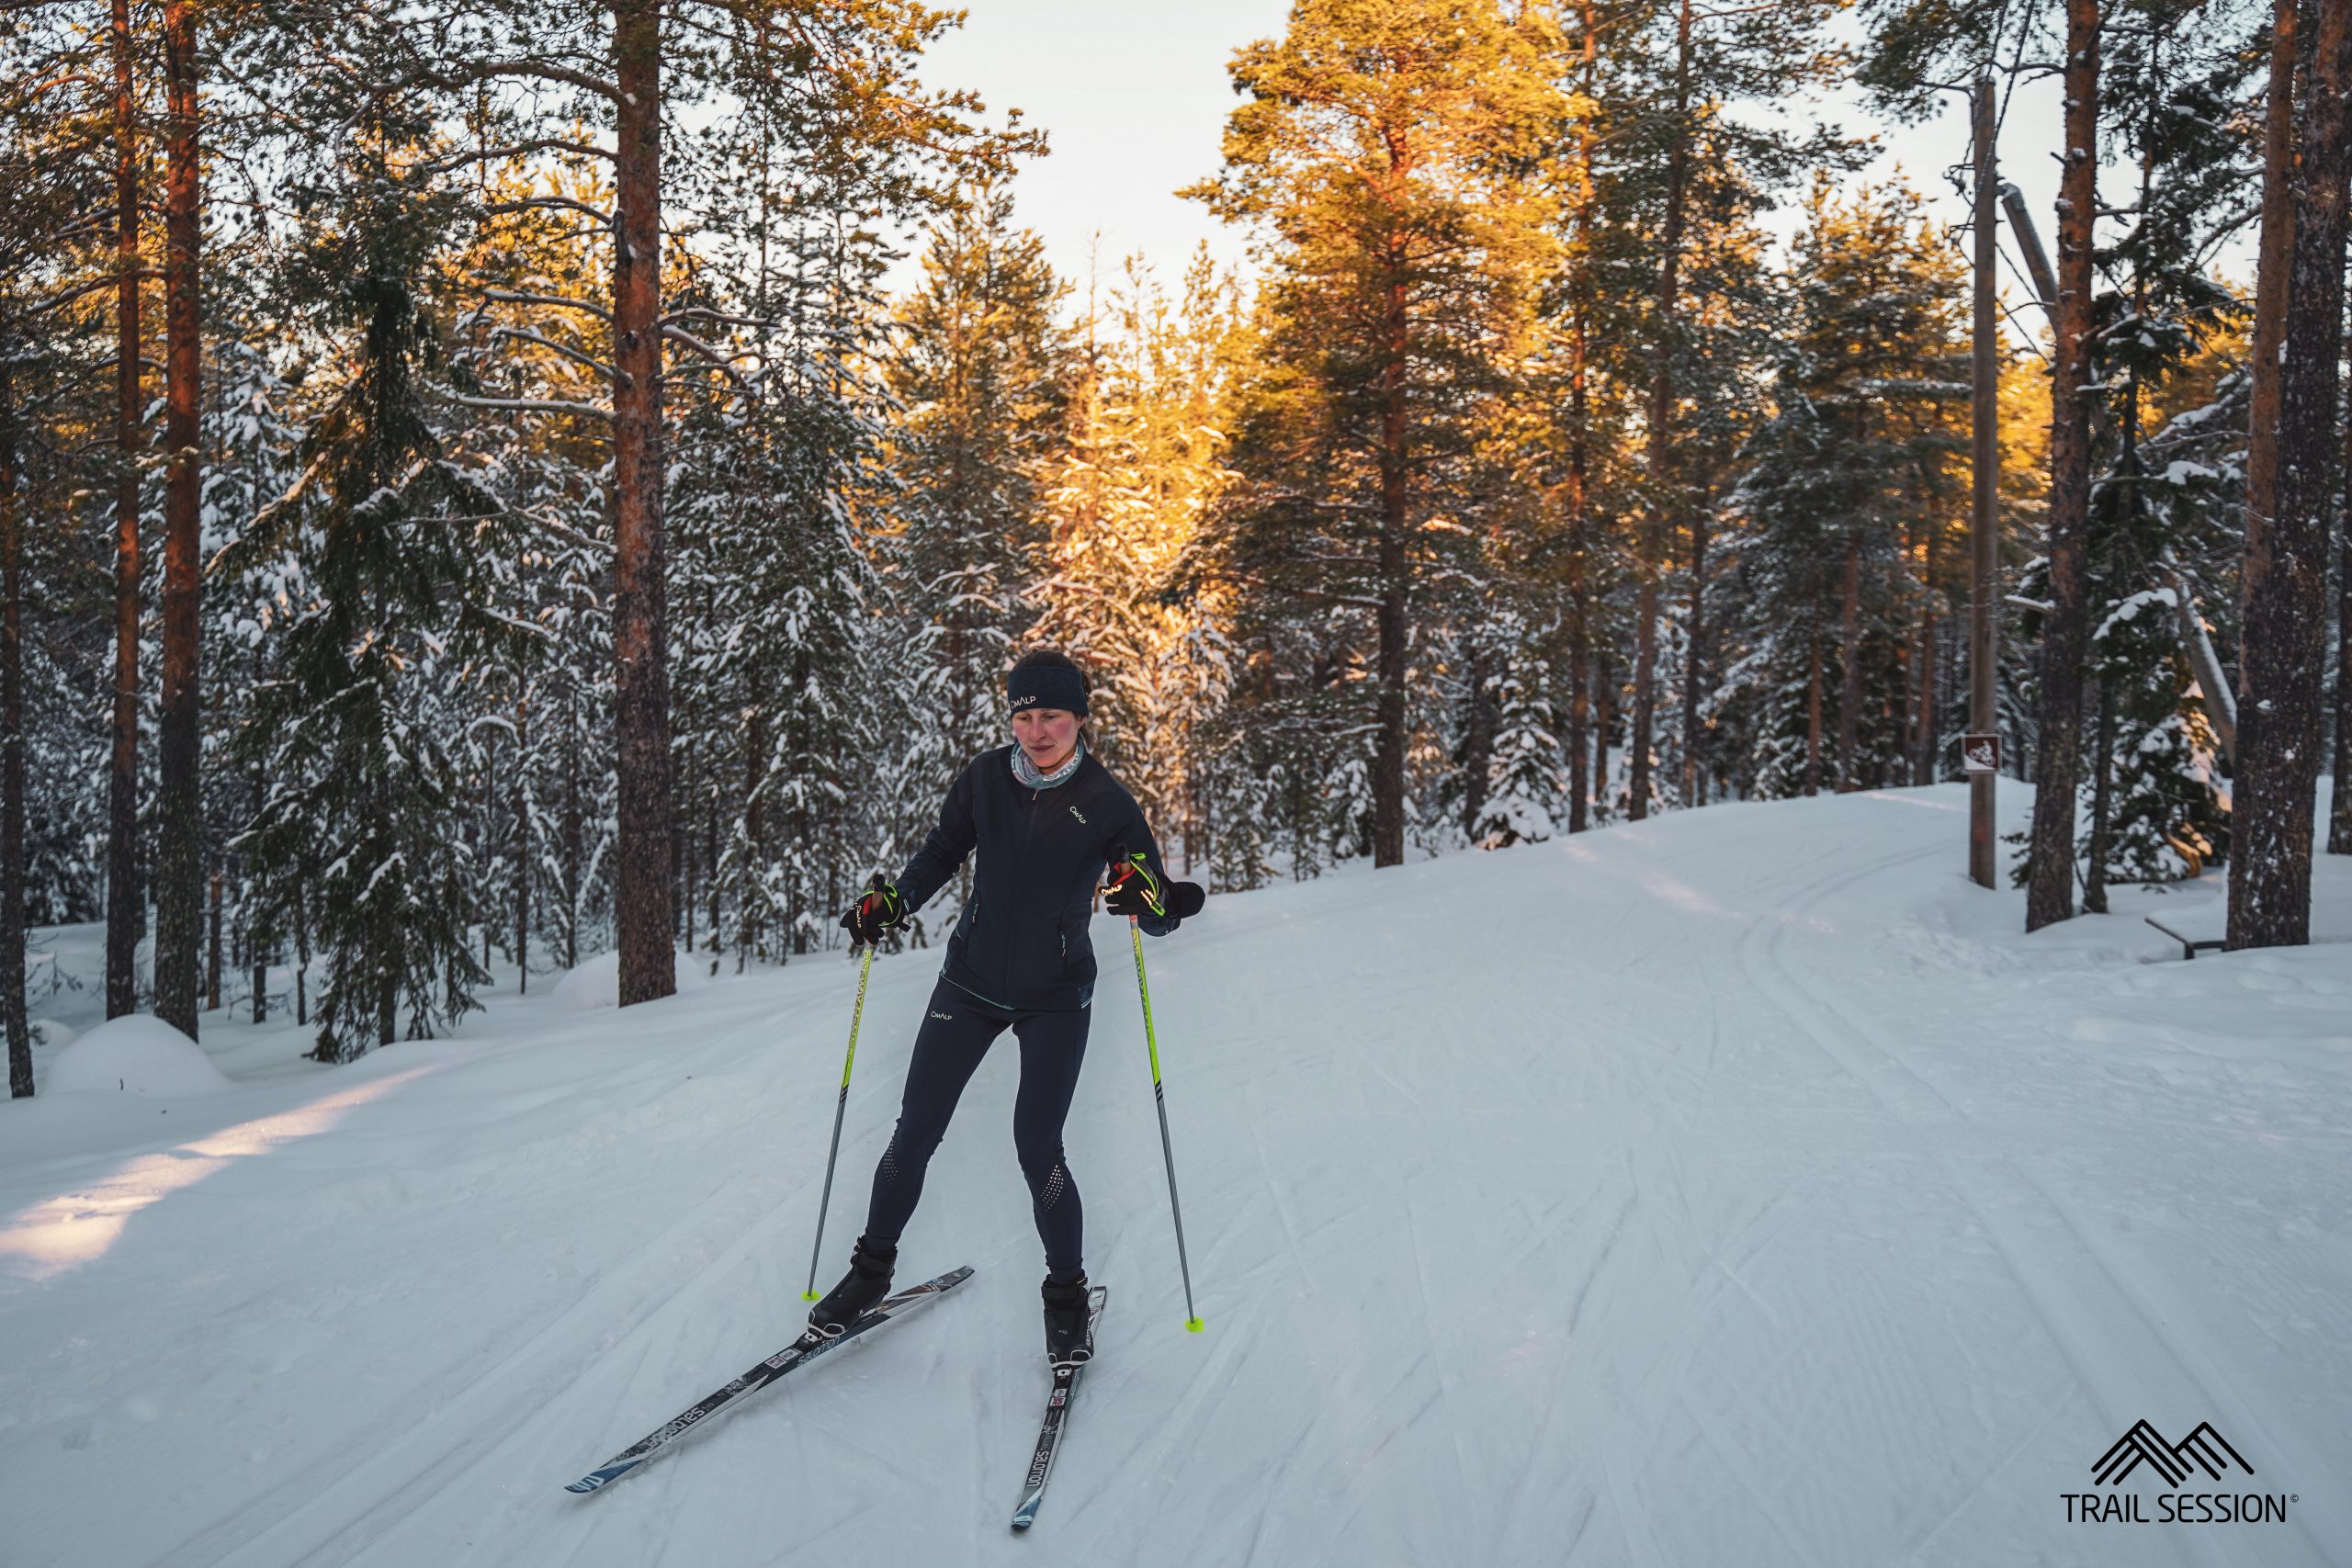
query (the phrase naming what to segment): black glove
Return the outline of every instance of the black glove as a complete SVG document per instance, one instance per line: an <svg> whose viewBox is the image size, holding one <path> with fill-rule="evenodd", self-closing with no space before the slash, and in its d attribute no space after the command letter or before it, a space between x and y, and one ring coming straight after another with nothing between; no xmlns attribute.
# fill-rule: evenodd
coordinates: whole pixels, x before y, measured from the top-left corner
<svg viewBox="0 0 2352 1568"><path fill-rule="evenodd" d="M1180 919L1197 914L1205 903L1204 890L1192 882L1163 883L1152 874L1141 852L1130 853L1115 850L1106 890L1105 908L1120 916L1172 916Z"/></svg>
<svg viewBox="0 0 2352 1568"><path fill-rule="evenodd" d="M854 944L872 945L887 931L907 929L908 921L904 903L895 887L876 873L871 877L868 890L842 919L839 924L851 933Z"/></svg>

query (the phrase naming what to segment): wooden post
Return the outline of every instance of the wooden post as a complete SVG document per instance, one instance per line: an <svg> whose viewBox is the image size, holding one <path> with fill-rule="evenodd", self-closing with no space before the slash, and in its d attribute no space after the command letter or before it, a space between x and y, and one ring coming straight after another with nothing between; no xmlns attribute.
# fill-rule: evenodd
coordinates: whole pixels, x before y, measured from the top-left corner
<svg viewBox="0 0 2352 1568"><path fill-rule="evenodd" d="M1973 103L1974 220L1972 554L1970 631L1971 730L1980 735L1996 732L1996 651L1993 620L1998 529L1997 357L1995 286L1996 239L1993 79L1989 72L1978 77ZM1982 887L1995 886L1996 773L1971 772L1969 874Z"/></svg>

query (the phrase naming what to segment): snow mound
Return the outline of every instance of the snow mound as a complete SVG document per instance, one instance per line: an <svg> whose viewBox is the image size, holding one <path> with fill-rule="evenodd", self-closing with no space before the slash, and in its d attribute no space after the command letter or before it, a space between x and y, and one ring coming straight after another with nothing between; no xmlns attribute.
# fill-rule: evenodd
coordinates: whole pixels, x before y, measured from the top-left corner
<svg viewBox="0 0 2352 1568"><path fill-rule="evenodd" d="M582 1012L618 1007L618 954L616 951L600 954L564 973L552 990L552 1006L560 1012ZM673 955L675 991L682 993L706 986L709 980L699 963L689 956Z"/></svg>
<svg viewBox="0 0 2352 1568"><path fill-rule="evenodd" d="M232 1087L200 1047L176 1029L149 1015L129 1014L96 1026L61 1051L50 1066L44 1090L52 1093L84 1090L130 1091L147 1095L172 1097L214 1093Z"/></svg>

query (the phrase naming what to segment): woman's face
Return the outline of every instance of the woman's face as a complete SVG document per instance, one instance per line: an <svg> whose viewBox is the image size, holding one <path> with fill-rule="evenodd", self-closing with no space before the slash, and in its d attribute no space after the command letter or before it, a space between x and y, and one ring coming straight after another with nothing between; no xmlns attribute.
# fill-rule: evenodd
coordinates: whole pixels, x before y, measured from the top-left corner
<svg viewBox="0 0 2352 1568"><path fill-rule="evenodd" d="M1033 763L1045 770L1058 765L1074 748L1080 727L1078 716L1067 710L1035 707L1017 711L1012 721L1016 740Z"/></svg>

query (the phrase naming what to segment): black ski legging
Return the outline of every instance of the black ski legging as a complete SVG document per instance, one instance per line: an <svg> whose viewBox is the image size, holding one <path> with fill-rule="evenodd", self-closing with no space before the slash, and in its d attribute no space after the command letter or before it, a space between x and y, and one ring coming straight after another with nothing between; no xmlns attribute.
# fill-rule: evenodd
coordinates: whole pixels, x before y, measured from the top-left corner
<svg viewBox="0 0 2352 1568"><path fill-rule="evenodd" d="M897 1127L876 1172L865 1235L870 1243L895 1247L921 1196L927 1165L945 1133L962 1092L997 1036L1010 1024L1020 1043L1021 1072L1013 1119L1015 1151L1032 1194L1034 1215L1050 1272L1066 1278L1080 1271L1082 1257L1082 1207L1064 1158L1062 1131L1084 1055L1091 1010L1015 1011L1001 1009L942 977L934 990L913 1049Z"/></svg>

